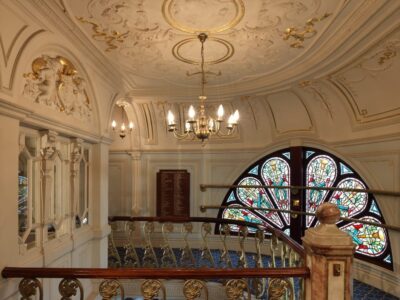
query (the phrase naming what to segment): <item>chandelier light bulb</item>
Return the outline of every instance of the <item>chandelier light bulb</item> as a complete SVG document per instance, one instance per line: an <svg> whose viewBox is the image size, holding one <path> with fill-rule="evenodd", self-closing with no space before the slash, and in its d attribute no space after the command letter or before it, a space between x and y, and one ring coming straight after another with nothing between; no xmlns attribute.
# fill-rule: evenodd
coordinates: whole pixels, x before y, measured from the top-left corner
<svg viewBox="0 0 400 300"><path fill-rule="evenodd" d="M222 120L222 119L224 115L224 109L222 104L220 104L218 108L217 114L218 118L218 120Z"/></svg>
<svg viewBox="0 0 400 300"><path fill-rule="evenodd" d="M122 123L121 126L121 130L123 133L126 129L125 123Z"/></svg>
<svg viewBox="0 0 400 300"><path fill-rule="evenodd" d="M213 131L214 129L214 120L211 118L210 117L208 126L210 131Z"/></svg>
<svg viewBox="0 0 400 300"><path fill-rule="evenodd" d="M236 110L233 115L233 120L234 122L232 123L236 124L237 124L237 123L239 119L239 112L240 111Z"/></svg>
<svg viewBox="0 0 400 300"><path fill-rule="evenodd" d="M130 121L129 124L129 129L132 131L134 127L134 125L132 121Z"/></svg>
<svg viewBox="0 0 400 300"><path fill-rule="evenodd" d="M189 132L191 127L190 123L188 122L186 122L185 125L185 132Z"/></svg>
<svg viewBox="0 0 400 300"><path fill-rule="evenodd" d="M174 117L173 113L169 110L167 115L168 125L174 125L175 123Z"/></svg>
<svg viewBox="0 0 400 300"><path fill-rule="evenodd" d="M194 108L193 105L190 105L188 112L189 120L193 120L195 116L196 113Z"/></svg>
<svg viewBox="0 0 400 300"><path fill-rule="evenodd" d="M112 129L115 130L115 129L117 125L116 121L114 119L111 124Z"/></svg>

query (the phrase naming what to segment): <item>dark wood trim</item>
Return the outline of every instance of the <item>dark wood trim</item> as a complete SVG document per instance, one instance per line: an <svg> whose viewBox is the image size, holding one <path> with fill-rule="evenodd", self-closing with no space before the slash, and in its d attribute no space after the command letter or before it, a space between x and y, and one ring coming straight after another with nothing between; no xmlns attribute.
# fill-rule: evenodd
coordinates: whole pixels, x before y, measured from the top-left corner
<svg viewBox="0 0 400 300"><path fill-rule="evenodd" d="M209 279L213 278L224 279L249 278L273 278L300 277L304 278L309 277L310 271L308 267L286 268L270 268L238 269L222 269L200 268L193 269L157 268L118 268L114 269L110 268L33 268L5 267L2 272L2 277L7 278L79 278L126 279Z"/></svg>

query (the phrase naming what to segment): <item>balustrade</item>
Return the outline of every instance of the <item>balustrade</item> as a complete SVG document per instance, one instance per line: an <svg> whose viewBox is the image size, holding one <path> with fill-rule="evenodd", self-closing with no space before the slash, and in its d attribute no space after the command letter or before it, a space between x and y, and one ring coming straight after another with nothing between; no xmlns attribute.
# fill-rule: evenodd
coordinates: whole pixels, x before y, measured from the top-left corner
<svg viewBox="0 0 400 300"><path fill-rule="evenodd" d="M17 268L7 267L1 272L4 278L23 278L18 287L23 300L43 298L43 290L40 278L60 278L59 290L62 300L73 299L85 299L84 291L80 279L91 279L98 288L98 294L104 299L124 299L140 295L141 299L226 299L230 300L245 299L323 299L344 299L350 299L351 283L351 265L354 246L351 242L351 238L342 233L334 224L340 213L334 205L328 203L321 206L319 213L320 226L309 231L304 238L306 249L297 244L281 231L260 225L242 221L207 218L182 218L178 219L146 217L113 217L109 219L112 230L109 239L109 268L96 269L92 268ZM331 282L346 282L336 288ZM328 290L334 292L334 298L323 291ZM170 288L173 281L175 295ZM175 293L179 285L179 295ZM330 247L332 234L334 238Z"/></svg>

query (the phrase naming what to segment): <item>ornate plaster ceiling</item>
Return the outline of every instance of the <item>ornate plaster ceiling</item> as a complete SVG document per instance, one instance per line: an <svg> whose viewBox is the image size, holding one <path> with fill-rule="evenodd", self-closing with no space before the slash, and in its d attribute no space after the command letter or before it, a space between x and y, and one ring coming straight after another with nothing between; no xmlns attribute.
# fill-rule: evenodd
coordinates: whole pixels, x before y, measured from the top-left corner
<svg viewBox="0 0 400 300"><path fill-rule="evenodd" d="M266 84L276 77L279 81L290 78L291 72L284 72L297 62L302 60L314 43L318 41L345 5L346 0L325 1L319 0L151 0L72 0L65 4L69 14L90 39L109 59L115 66L122 69L135 81L137 88L172 88L171 84L178 87L198 86L200 79L195 73L199 72L200 43L196 38L197 33L207 31L209 38L205 45L205 60L211 62L232 55L229 60L216 64L207 64L209 86L239 86L249 81L260 80ZM193 63L187 63L177 60L176 56ZM301 33L306 33L303 42ZM279 72L285 76L274 76Z"/></svg>

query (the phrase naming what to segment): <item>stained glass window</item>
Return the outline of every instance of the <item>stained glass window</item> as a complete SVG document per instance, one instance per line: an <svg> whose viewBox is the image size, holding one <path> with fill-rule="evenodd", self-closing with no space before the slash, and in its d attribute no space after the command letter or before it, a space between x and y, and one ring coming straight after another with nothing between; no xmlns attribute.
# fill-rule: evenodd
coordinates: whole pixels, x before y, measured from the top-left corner
<svg viewBox="0 0 400 300"><path fill-rule="evenodd" d="M233 207L221 209L218 216L221 218L247 221L277 228L301 243L300 237L304 235L304 230L308 227L316 226L318 222L314 216L295 217L283 212L269 211L267 209L300 209L314 213L319 205L325 202L335 203L341 211L341 217L358 219L384 225L385 222L377 201L374 195L358 191L368 189L367 185L349 164L331 154L314 148L294 147L281 150L266 156L248 167L233 184L252 187L240 187L229 189L221 205ZM356 257L393 270L393 264L389 237L386 229L373 225L341 220L336 224L340 229L350 234L356 247ZM299 191L281 188L292 185L303 185L311 188ZM250 210L235 208L239 206L251 207L255 209L262 208L262 210ZM238 226L232 226L231 231L238 231ZM294 203L299 203L297 208Z"/></svg>

